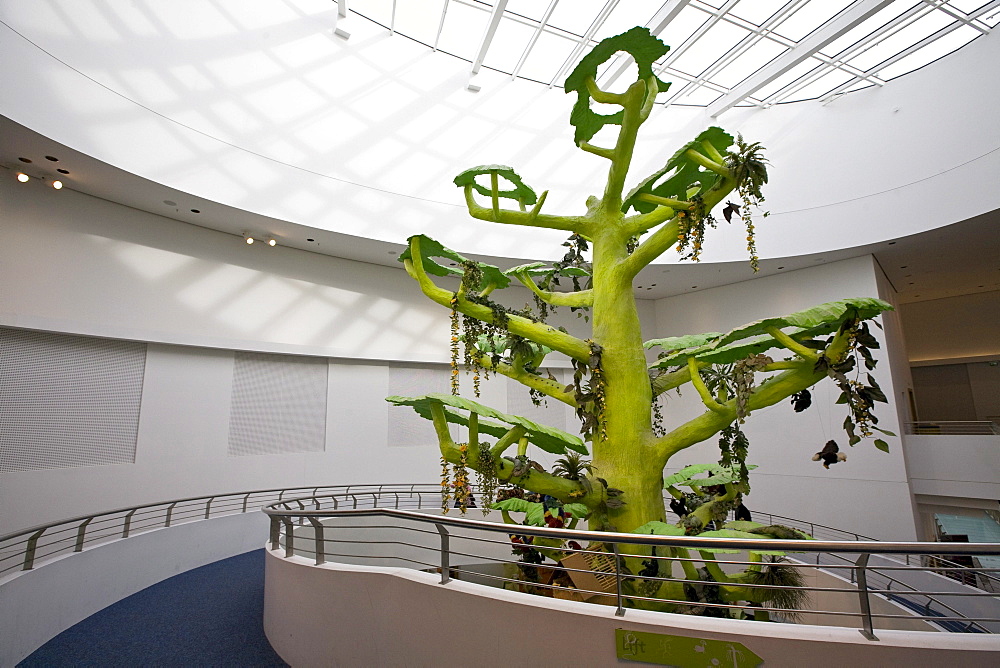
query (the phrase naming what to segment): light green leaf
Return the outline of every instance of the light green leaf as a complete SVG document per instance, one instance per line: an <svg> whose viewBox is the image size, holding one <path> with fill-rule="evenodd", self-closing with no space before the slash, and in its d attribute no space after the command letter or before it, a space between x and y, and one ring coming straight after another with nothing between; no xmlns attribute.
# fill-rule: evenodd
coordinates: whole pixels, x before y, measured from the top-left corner
<svg viewBox="0 0 1000 668"><path fill-rule="evenodd" d="M717 183L721 178L718 174L704 168L688 156L687 151L692 149L704 155L705 151L702 143L710 143L720 154L725 155L734 141L733 137L720 128L714 126L705 130L692 141L681 147L670 159L663 168L645 179L626 195L622 207L622 212L627 212L630 207L641 213L648 213L660 205L639 200L639 195L650 194L661 197L686 201L696 195L703 195ZM666 180L659 182L666 174L672 174Z"/></svg>
<svg viewBox="0 0 1000 668"><path fill-rule="evenodd" d="M732 483L740 480L740 472L734 467L725 467L718 464L699 464L688 466L673 474L664 478L664 487L679 486L701 487ZM707 471L710 477L700 478L695 477ZM748 470L756 469L757 465L747 465Z"/></svg>
<svg viewBox="0 0 1000 668"><path fill-rule="evenodd" d="M425 235L413 235L420 239L420 251L423 268L429 274L440 276L461 276L465 273L461 265L469 260L463 256ZM511 280L498 267L480 262L475 262L483 275L481 284L475 288L479 290L485 289L488 285L493 284L499 289L507 288ZM400 262L413 258L409 245L398 258ZM436 262L433 258L445 258L452 261L459 266L453 267Z"/></svg>
<svg viewBox="0 0 1000 668"><path fill-rule="evenodd" d="M776 327L797 340L807 340L835 332L846 319L856 316L861 319L869 319L886 310L892 310L893 306L881 300L872 298L857 298L826 303L782 317L768 318L746 324L705 343L677 351L658 360L652 367L667 368L685 364L688 358L693 357L700 361L712 364L723 364L733 362L781 346L764 329L770 327Z"/></svg>
<svg viewBox="0 0 1000 668"><path fill-rule="evenodd" d="M534 502L529 502L523 499L515 498L511 498L503 501L492 504L491 508L498 510L505 510L509 512L523 512L526 514L524 524L531 526L544 526L544 507L542 503Z"/></svg>
<svg viewBox="0 0 1000 668"><path fill-rule="evenodd" d="M512 184L513 188L504 190L498 178L498 197L515 200L524 205L536 204L537 196L533 189L526 185L512 167L494 164L492 165L483 165L467 169L455 177L454 182L456 186L462 187L469 185L482 195L492 198L492 186L482 184L476 180L478 176L497 174Z"/></svg>
<svg viewBox="0 0 1000 668"><path fill-rule="evenodd" d="M765 525L757 522L740 520L734 520L725 524L723 528L727 529L731 529L739 531L748 531L765 526Z"/></svg>
<svg viewBox="0 0 1000 668"><path fill-rule="evenodd" d="M681 536L685 535L685 530L677 526L658 521L651 521L635 529L631 533L637 534L673 536Z"/></svg>
<svg viewBox="0 0 1000 668"><path fill-rule="evenodd" d="M590 96L586 84L588 78L596 79L599 66L619 52L627 52L633 57L638 68L638 79L646 79L653 77L652 64L666 53L670 48L644 27L635 27L621 34L603 40L584 56L566 80L563 87L566 93L576 92L578 96L571 115L570 122L576 128L574 140L576 144L588 141L607 124L621 125L623 115L622 111L608 115L597 114L590 107ZM664 93L670 85L657 79L658 93Z"/></svg>
<svg viewBox="0 0 1000 668"><path fill-rule="evenodd" d="M563 505L563 509L565 513L574 518L584 519L588 515L590 511L588 507L583 504L577 503L568 503Z"/></svg>
<svg viewBox="0 0 1000 668"><path fill-rule="evenodd" d="M716 332L709 332L701 334L696 334L656 339L651 339L643 344L644 348L649 349L657 346L668 352L682 350L706 344L723 335L722 333Z"/></svg>
<svg viewBox="0 0 1000 668"><path fill-rule="evenodd" d="M716 530L703 532L697 537L712 538L720 538L761 540L769 537L734 529L725 528ZM737 549L721 548L713 548L698 547L699 551L707 552L717 554L734 554L741 551ZM784 556L786 552L778 550L752 550L758 554L767 555Z"/></svg>
<svg viewBox="0 0 1000 668"><path fill-rule="evenodd" d="M443 394L430 394L417 397L390 396L385 400L396 405L413 407L417 413L426 419L431 419L430 406L434 401L457 410L475 412L482 417L495 419L508 425L517 425L523 427L530 442L543 450L556 454L565 454L567 449L573 450L582 454L588 454L585 444L580 438L553 427L539 424L520 416L506 414L474 401L453 395ZM500 438L510 429L487 420L479 419L479 431ZM468 421L467 417L452 410L446 410L446 415L449 422L467 426Z"/></svg>

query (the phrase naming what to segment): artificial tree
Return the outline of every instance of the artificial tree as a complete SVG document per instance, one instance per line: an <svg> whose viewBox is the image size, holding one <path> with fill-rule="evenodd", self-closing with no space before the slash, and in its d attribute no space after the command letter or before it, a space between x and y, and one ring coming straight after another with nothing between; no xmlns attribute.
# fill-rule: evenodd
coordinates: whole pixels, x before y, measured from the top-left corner
<svg viewBox="0 0 1000 668"><path fill-rule="evenodd" d="M584 440L458 396L389 397L389 402L412 406L435 424L445 469L446 495L454 489L460 506L465 506L469 470L477 471L489 494L498 480L540 494L584 510L591 530L661 532L665 518L663 469L675 454L719 434L722 457L712 475L728 476L682 525L682 533L697 534L716 527L712 520L747 491L746 439L740 426L754 411L792 397L798 409L808 403L808 388L830 375L840 386L849 413L845 423L851 446L879 428L871 406L886 399L869 373L863 383L860 366L875 367L869 349L879 346L864 323L891 306L877 299L860 298L828 303L794 314L757 321L734 330L643 341L633 284L640 271L673 246L695 261L701 251L705 229L716 224L711 210L725 201L724 218L740 217L746 225L751 264L757 270L751 209L762 201L767 175L762 149L713 126L679 149L661 168L626 194L625 185L639 130L666 86L651 67L669 48L642 27L598 43L566 79L565 90L578 96L570 118L578 148L610 163L603 195L588 198L585 215L561 216L542 212L547 193L537 196L510 167L485 164L457 176L471 217L493 223L560 230L570 235L565 256L560 262L521 265L506 271L467 259L424 235L413 236L400 259L426 296L452 311L453 395L458 395L459 357L474 372L476 396L480 377L498 373L524 384L536 399L560 401L574 408L581 419ZM656 397L690 383L704 404L704 413L679 425L662 426ZM621 50L636 60L638 79L620 94L600 90L595 81L599 65ZM561 455L572 449L592 456L591 465L565 477L545 470L530 460L531 444ZM550 311L561 306L587 314L593 334L585 340L543 322ZM491 296L514 278L532 291L536 307L516 311L497 304ZM574 361L574 383L567 386L541 371L543 358L555 350ZM613 146L597 146L590 141L604 128L618 133ZM449 432L449 422L468 426L468 443L455 443ZM457 291L439 286L432 276L460 276ZM593 102L620 107L616 114L601 115L590 108ZM645 349L660 348L660 357L649 365ZM456 480L448 480L448 464L455 466ZM503 199L515 201L516 208L500 207Z"/></svg>

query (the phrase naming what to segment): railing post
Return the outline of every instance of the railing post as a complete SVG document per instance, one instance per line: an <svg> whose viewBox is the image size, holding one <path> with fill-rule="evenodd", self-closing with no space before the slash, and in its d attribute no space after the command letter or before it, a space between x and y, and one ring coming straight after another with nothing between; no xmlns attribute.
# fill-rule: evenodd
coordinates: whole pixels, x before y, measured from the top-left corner
<svg viewBox="0 0 1000 668"><path fill-rule="evenodd" d="M43 527L31 535L27 542L25 553L25 558L23 568L22 570L32 570L37 546L37 541L44 532L47 527Z"/></svg>
<svg viewBox="0 0 1000 668"><path fill-rule="evenodd" d="M129 536L131 519L137 509L133 509L128 512L125 518L122 535L122 538L126 538Z"/></svg>
<svg viewBox="0 0 1000 668"><path fill-rule="evenodd" d="M876 641L879 639L874 635L867 581L866 569L868 560L870 555L867 553L860 555L856 563L857 584L860 600L860 604L862 615L863 630L859 631L869 640Z"/></svg>
<svg viewBox="0 0 1000 668"><path fill-rule="evenodd" d="M280 545L280 518L271 514L270 519L270 541L272 550L277 550Z"/></svg>
<svg viewBox="0 0 1000 668"><path fill-rule="evenodd" d="M242 513L246 513L247 511L248 505L248 501L251 495L250 493L249 493L245 495L242 506Z"/></svg>
<svg viewBox="0 0 1000 668"><path fill-rule="evenodd" d="M450 581L450 562L449 539L449 535L446 528L440 524L434 524L440 534L441 538L440 548L441 578L440 584L445 584Z"/></svg>
<svg viewBox="0 0 1000 668"><path fill-rule="evenodd" d="M165 527L168 528L171 526L172 516L174 508L178 503L175 501L169 505L167 510L165 522Z"/></svg>
<svg viewBox="0 0 1000 668"><path fill-rule="evenodd" d="M210 519L211 506L213 501L215 497L213 496L208 499L205 510L204 519Z"/></svg>
<svg viewBox="0 0 1000 668"><path fill-rule="evenodd" d="M285 558L290 557L294 555L294 523L286 515L281 518L282 523L285 525L286 531Z"/></svg>
<svg viewBox="0 0 1000 668"><path fill-rule="evenodd" d="M75 552L81 552L83 548L86 530L87 525L95 518L91 517L83 521L80 525L78 529L76 541L74 549Z"/></svg>
<svg viewBox="0 0 1000 668"><path fill-rule="evenodd" d="M313 527L315 540L315 564L318 565L325 563L325 552L324 527L317 517L308 517L309 520Z"/></svg>
<svg viewBox="0 0 1000 668"><path fill-rule="evenodd" d="M615 565L616 593L616 603L617 607L615 615L620 617L624 616L625 612L623 605L621 587L621 578L620 565L619 548L618 543L612 543Z"/></svg>

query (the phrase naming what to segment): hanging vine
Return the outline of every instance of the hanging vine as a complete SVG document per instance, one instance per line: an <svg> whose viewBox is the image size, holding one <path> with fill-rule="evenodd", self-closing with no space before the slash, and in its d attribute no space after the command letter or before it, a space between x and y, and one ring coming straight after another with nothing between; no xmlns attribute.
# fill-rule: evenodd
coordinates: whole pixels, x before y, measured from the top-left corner
<svg viewBox="0 0 1000 668"><path fill-rule="evenodd" d="M443 455L440 460L441 464L441 505L443 514L447 514L450 509L451 492L450 467L448 462Z"/></svg>
<svg viewBox="0 0 1000 668"><path fill-rule="evenodd" d="M459 373L459 340L460 336L459 327L459 313L456 309L458 301L457 295L453 295L450 302L452 308L450 318L451 339L450 342L450 367L451 371L450 380L450 389L452 395L459 395L460 386Z"/></svg>
<svg viewBox="0 0 1000 668"><path fill-rule="evenodd" d="M875 402L887 403L887 398L870 372L866 374L867 385L860 380L861 370L858 364L858 356L862 358L867 371L873 370L877 363L870 351L881 347L878 341L869 331L867 322L861 322L856 318L844 320L839 331L848 337L848 353L842 362L833 365L823 354L817 361L815 369L825 371L836 383L841 390L841 394L835 403L848 405L849 412L842 425L849 438L849 445L853 446L865 438L873 436L874 431L891 436L896 436L893 432L877 427L878 419L873 412ZM888 445L883 439L875 439L874 444L878 449L888 452ZM854 378L848 378L847 373L857 370Z"/></svg>
<svg viewBox="0 0 1000 668"><path fill-rule="evenodd" d="M733 379L737 404L737 423L742 424L749 412L748 406L754 385L754 373L761 370L767 365L774 362L768 355L758 354L736 362L733 366Z"/></svg>
<svg viewBox="0 0 1000 668"><path fill-rule="evenodd" d="M602 347L592 340L587 339L591 353L587 362L573 361L574 374L572 387L576 401L576 413L581 422L581 433L586 437L592 437L598 433L603 440L607 438L605 423L605 396L606 386L603 372L601 366Z"/></svg>
<svg viewBox="0 0 1000 668"><path fill-rule="evenodd" d="M458 445L460 453L460 461L453 466L453 479L452 486L454 490L455 505L459 508L461 513L465 514L469 506L472 492L469 480L469 474L467 466L468 462L468 444L464 443Z"/></svg>
<svg viewBox="0 0 1000 668"><path fill-rule="evenodd" d="M491 507L497 494L498 480L496 473L497 460L490 449L484 445L479 451L479 464L478 473L480 501L483 515L488 515Z"/></svg>
<svg viewBox="0 0 1000 668"><path fill-rule="evenodd" d="M749 470L745 462L748 453L749 443L748 438L736 422L723 429L720 433L719 445L721 455L718 463L726 468L738 469L740 490L744 494L749 493Z"/></svg>
<svg viewBox="0 0 1000 668"><path fill-rule="evenodd" d="M755 273L759 270L755 238L755 230L750 210L758 208L765 200L761 189L767 182L767 161L763 156L764 147L758 142L746 143L742 136L738 134L736 142L736 151L728 153L727 165L737 183L737 190L743 206L728 202L723 212L727 222L731 221L732 214L735 213L740 216L747 229L747 245L751 266ZM766 211L762 214L765 219L771 214Z"/></svg>

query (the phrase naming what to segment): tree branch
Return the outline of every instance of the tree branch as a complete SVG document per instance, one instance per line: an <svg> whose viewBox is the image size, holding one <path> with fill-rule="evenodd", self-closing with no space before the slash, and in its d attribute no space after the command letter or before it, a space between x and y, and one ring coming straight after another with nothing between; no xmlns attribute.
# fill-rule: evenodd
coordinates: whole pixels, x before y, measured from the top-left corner
<svg viewBox="0 0 1000 668"><path fill-rule="evenodd" d="M688 369L692 383L696 389L704 404L712 411L723 415L727 414L727 409L714 398L710 393L700 375L697 362L694 357L689 357L687 363Z"/></svg>
<svg viewBox="0 0 1000 668"><path fill-rule="evenodd" d="M661 374L652 380L652 389L654 398L665 392L672 390L691 381L690 369L686 366L678 370L672 372ZM700 362L698 366L703 366Z"/></svg>
<svg viewBox="0 0 1000 668"><path fill-rule="evenodd" d="M475 200L473 187L467 184L464 189L467 207L471 216L476 219L504 224L554 229L572 232L581 232L586 228L588 221L585 217L575 216L559 216L545 215L538 213L544 200L546 193L541 196L532 211L515 211L497 208L480 206Z"/></svg>
<svg viewBox="0 0 1000 668"><path fill-rule="evenodd" d="M507 328L510 332L563 353L579 361L588 361L591 353L589 343L547 325L529 320L521 316L510 314L507 321ZM432 300L451 309L454 294L436 285L423 270L419 236L413 236L411 240L411 259L405 260L404 265L408 274L417 281L425 295ZM489 323L494 323L493 311L488 307L471 301L459 296L454 308L464 314Z"/></svg>
<svg viewBox="0 0 1000 668"><path fill-rule="evenodd" d="M554 306L581 307L585 308L593 306L593 291L588 289L574 292L565 292L544 291L540 289L534 281L528 274L522 272L518 272L513 274L516 278L544 302Z"/></svg>
<svg viewBox="0 0 1000 668"><path fill-rule="evenodd" d="M793 338L776 327L765 327L766 332L780 344L803 359L814 362L818 359L818 354L816 351L806 347L793 339Z"/></svg>
<svg viewBox="0 0 1000 668"><path fill-rule="evenodd" d="M674 216L676 212L672 207L666 206L660 206L648 213L636 215L625 218L622 223L624 229L629 236L634 236L647 231L668 220Z"/></svg>
<svg viewBox="0 0 1000 668"><path fill-rule="evenodd" d="M563 384L502 362L494 364L490 355L481 355L478 359L480 366L510 378L528 387L575 408L577 403L573 393L566 392Z"/></svg>
<svg viewBox="0 0 1000 668"><path fill-rule="evenodd" d="M653 445L655 452L665 461L675 453L711 437L736 419L736 398L721 404L725 409L724 413L710 410L680 426L655 441ZM824 372L814 370L814 364L802 361L797 367L765 381L752 392L747 403L747 412L772 405L796 393L813 385L825 376Z"/></svg>

